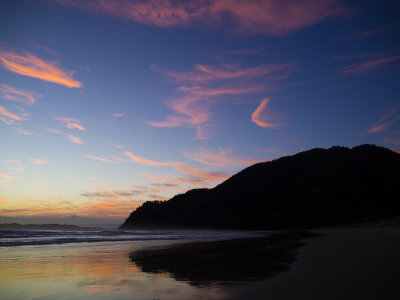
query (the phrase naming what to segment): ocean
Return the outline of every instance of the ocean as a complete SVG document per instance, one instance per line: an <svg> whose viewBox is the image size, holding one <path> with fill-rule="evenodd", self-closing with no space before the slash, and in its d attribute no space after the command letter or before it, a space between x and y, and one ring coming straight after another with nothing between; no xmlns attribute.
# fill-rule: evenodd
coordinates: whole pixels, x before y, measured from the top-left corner
<svg viewBox="0 0 400 300"><path fill-rule="evenodd" d="M55 230L0 230L0 247L38 245L47 245L73 243L113 242L132 241L160 241L199 240L222 239L230 239L258 236L261 234L256 232L236 231L195 230L137 230L133 231L113 230L83 231L73 230L75 231Z"/></svg>
<svg viewBox="0 0 400 300"><path fill-rule="evenodd" d="M238 284L244 284L249 280L260 280L269 275L263 271L269 268L263 267L264 253L265 240L272 232L248 231L184 230L147 230L125 231L120 230L78 231L34 230L1 230L0 235L0 298L4 300L28 299L32 300L71 299L118 299L153 300L222 299L236 289Z"/></svg>

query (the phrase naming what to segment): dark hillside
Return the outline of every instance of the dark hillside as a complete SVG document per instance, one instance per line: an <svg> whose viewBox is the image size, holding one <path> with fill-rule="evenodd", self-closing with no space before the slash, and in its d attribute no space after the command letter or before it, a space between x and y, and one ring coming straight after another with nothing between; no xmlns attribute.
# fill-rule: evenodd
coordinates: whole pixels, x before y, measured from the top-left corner
<svg viewBox="0 0 400 300"><path fill-rule="evenodd" d="M337 225L400 216L400 199L399 195L400 177L400 155L388 149L371 145L362 145L351 149L344 147L333 147L329 149L316 149L277 159L271 162L260 163L247 168L212 189L202 189L192 190L164 202L160 201L147 202L133 212L120 228L161 227L188 227L264 229L307 228L331 225Z"/></svg>

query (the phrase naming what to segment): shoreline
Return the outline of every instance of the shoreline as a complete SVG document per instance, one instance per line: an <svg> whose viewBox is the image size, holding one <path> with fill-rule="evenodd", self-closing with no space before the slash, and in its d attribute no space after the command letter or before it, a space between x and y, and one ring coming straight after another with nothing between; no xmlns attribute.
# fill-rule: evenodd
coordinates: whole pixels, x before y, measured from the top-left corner
<svg viewBox="0 0 400 300"><path fill-rule="evenodd" d="M388 300L397 299L400 294L399 280L400 276L400 228L386 227L373 228L338 228L310 230L310 232L321 235L314 238L306 240L306 246L300 249L297 259L288 271L267 280L248 285L236 290L229 296L221 299L225 300L237 300L248 299L259 300L263 299L278 300L300 299L315 300L359 299L368 300L384 299Z"/></svg>

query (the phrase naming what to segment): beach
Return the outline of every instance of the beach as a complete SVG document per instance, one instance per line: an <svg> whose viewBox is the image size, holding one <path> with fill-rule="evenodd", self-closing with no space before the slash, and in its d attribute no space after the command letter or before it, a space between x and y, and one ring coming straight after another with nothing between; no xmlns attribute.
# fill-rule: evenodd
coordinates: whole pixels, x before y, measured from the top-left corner
<svg viewBox="0 0 400 300"><path fill-rule="evenodd" d="M268 299L275 300L306 299L310 300L315 299L372 299L399 299L400 291L400 228L381 227L383 228L348 228L315 230L311 231L321 235L307 240L307 246L303 247L297 260L289 271L269 280L255 283L247 286L224 299L238 300L243 299Z"/></svg>
<svg viewBox="0 0 400 300"><path fill-rule="evenodd" d="M268 233L252 233L247 236L230 233L216 239L188 239L187 232L184 239L174 239L80 243L0 247L0 291L3 299L146 299L150 300L211 299L215 300L270 299L397 299L400 292L398 281L400 277L400 228L374 228L324 229L308 231L296 231Z"/></svg>

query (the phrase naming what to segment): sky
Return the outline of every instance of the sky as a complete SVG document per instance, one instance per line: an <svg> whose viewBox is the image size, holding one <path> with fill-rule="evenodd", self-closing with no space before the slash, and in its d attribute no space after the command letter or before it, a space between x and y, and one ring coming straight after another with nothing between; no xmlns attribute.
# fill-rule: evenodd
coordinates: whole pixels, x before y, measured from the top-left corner
<svg viewBox="0 0 400 300"><path fill-rule="evenodd" d="M248 0L183 1L161 0L91 0L85 1L63 0L16 0L0 2L0 220L14 220L34 222L53 220L63 223L87 224L91 222L121 224L136 207L149 200L165 200L193 188L212 188L247 166L318 147L327 148L337 145L351 147L366 143L379 145L400 152L400 7L399 1L279 0L252 1Z"/></svg>

